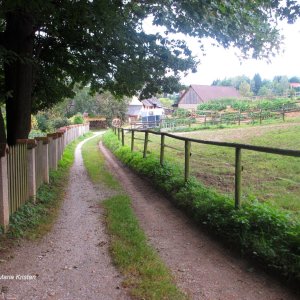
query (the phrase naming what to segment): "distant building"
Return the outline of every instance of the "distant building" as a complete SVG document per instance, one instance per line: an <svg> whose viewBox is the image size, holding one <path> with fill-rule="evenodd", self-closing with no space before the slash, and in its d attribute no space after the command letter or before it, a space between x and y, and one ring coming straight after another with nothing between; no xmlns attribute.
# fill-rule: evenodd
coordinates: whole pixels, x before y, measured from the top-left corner
<svg viewBox="0 0 300 300"><path fill-rule="evenodd" d="M153 97L152 98L141 100L143 104L143 108L141 111L141 118L143 123L148 124L148 127L154 127L159 125L160 120L164 117L165 113L165 111L162 104L161 104L157 98Z"/></svg>
<svg viewBox="0 0 300 300"><path fill-rule="evenodd" d="M133 97L132 101L129 103L127 111L127 117L130 124L136 123L136 121L139 121L143 123L148 123L149 127L154 126L158 123L165 114L164 108L157 98L152 97L154 98L145 99L140 101L136 98L138 97Z"/></svg>
<svg viewBox="0 0 300 300"><path fill-rule="evenodd" d="M164 107L162 105L156 97L152 97L152 98L141 100L144 109L156 109Z"/></svg>
<svg viewBox="0 0 300 300"><path fill-rule="evenodd" d="M141 110L143 109L143 105L141 101L139 101L137 97L133 97L131 102L129 103L127 111L127 116L130 123L131 123L138 120L141 114Z"/></svg>
<svg viewBox="0 0 300 300"><path fill-rule="evenodd" d="M223 98L236 98L241 97L238 91L234 87L224 86L219 86L197 85L190 85L190 87L184 92L180 98L178 103L178 107L191 110L195 110L199 104L201 104L213 100L219 100Z"/></svg>
<svg viewBox="0 0 300 300"><path fill-rule="evenodd" d="M290 82L290 87L295 89L299 89L300 87L300 83L295 83L297 82L293 83L295 82L291 83Z"/></svg>

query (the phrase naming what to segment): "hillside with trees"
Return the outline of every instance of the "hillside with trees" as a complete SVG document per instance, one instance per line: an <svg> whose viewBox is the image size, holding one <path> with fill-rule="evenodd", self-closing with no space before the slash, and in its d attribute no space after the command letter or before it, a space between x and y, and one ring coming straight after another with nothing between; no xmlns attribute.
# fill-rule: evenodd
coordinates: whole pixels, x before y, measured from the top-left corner
<svg viewBox="0 0 300 300"><path fill-rule="evenodd" d="M293 96L294 93L300 89L292 89L289 83L300 83L300 77L295 76L290 78L286 76L276 76L271 80L261 78L260 74L256 73L252 79L244 75L229 78L219 79L213 81L212 85L217 86L233 86L238 89L241 95L246 97L255 96L269 97L276 96Z"/></svg>

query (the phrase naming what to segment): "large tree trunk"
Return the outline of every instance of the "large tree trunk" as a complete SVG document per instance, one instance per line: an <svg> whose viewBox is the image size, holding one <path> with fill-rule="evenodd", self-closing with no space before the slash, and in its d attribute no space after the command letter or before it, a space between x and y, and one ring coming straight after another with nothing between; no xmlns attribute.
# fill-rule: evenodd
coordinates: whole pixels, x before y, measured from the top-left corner
<svg viewBox="0 0 300 300"><path fill-rule="evenodd" d="M27 138L31 128L31 114L33 67L33 41L34 37L33 20L29 14L19 10L8 13L6 17L6 30L4 34L4 44L6 49L12 51L20 57L4 65L5 77L5 84L7 96L6 101L7 133L7 143L10 145L14 145L17 139Z"/></svg>

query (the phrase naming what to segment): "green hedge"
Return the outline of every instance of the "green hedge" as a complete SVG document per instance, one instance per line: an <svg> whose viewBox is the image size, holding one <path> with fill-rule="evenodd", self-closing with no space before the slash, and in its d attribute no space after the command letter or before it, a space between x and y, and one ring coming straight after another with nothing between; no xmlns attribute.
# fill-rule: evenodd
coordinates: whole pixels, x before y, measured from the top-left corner
<svg viewBox="0 0 300 300"><path fill-rule="evenodd" d="M253 257L265 266L293 281L300 281L300 224L295 221L285 212L266 204L257 201L245 202L239 210L234 209L234 200L205 187L192 176L186 184L183 179L183 171L177 166L166 162L164 166L160 166L159 159L150 153L144 160L141 152L131 152L128 146L122 147L116 136L110 131L104 135L103 140L106 146L123 162L142 175L151 178L152 183L168 194L179 208L186 211L196 222L200 223L228 243L238 249L244 254Z"/></svg>

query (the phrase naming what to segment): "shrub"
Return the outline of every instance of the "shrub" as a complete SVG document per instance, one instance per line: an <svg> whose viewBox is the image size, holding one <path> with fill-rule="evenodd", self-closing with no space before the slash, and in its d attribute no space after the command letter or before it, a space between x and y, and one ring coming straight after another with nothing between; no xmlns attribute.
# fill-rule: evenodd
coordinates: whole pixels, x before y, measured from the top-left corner
<svg viewBox="0 0 300 300"><path fill-rule="evenodd" d="M70 120L69 122L68 118L62 117L61 118L57 118L52 121L51 124L52 122L52 127L55 129L69 125L70 125Z"/></svg>
<svg viewBox="0 0 300 300"><path fill-rule="evenodd" d="M82 115L79 113L70 118L70 120L72 123L73 124L82 124L84 123L84 119Z"/></svg>
<svg viewBox="0 0 300 300"><path fill-rule="evenodd" d="M36 117L37 125L39 130L43 132L49 132L51 129L51 124L46 114L39 113L41 114L37 114Z"/></svg>
<svg viewBox="0 0 300 300"><path fill-rule="evenodd" d="M185 117L189 116L189 111L182 108L178 108L174 111L173 116L174 117L183 118L187 118Z"/></svg>

